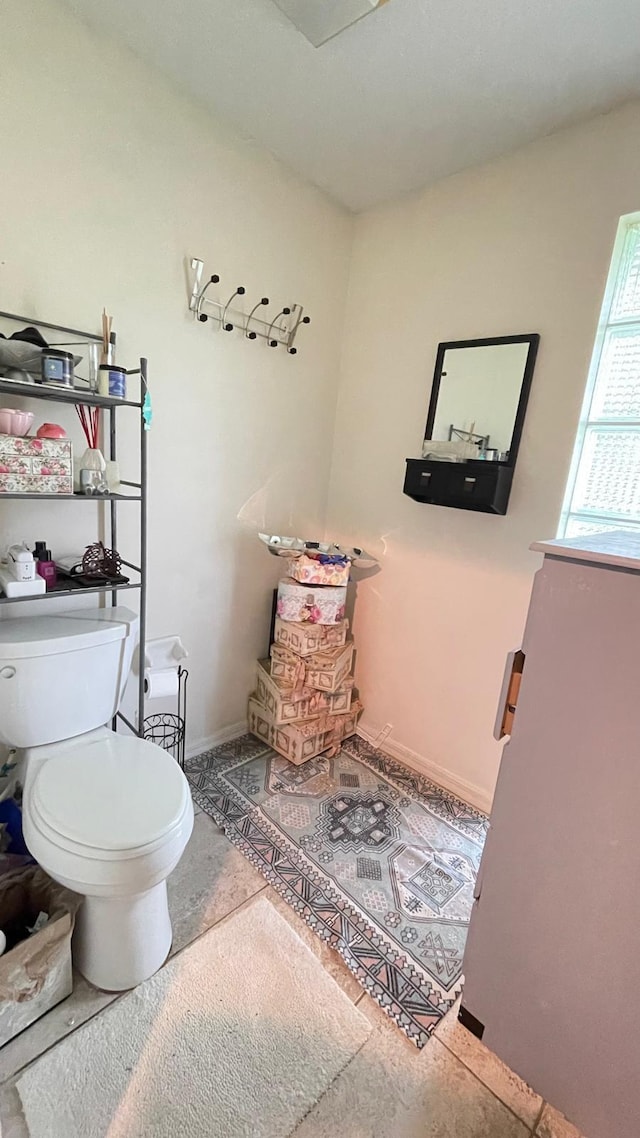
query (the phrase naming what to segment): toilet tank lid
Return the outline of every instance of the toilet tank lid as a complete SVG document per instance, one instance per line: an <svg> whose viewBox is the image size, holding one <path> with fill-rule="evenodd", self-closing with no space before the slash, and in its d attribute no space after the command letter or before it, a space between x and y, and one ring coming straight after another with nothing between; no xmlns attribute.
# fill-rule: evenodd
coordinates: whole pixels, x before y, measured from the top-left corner
<svg viewBox="0 0 640 1138"><path fill-rule="evenodd" d="M30 658L75 651L122 639L129 633L128 623L99 619L97 612L91 618L86 613L82 619L78 619L79 614L61 614L54 616L31 616L0 621L0 661Z"/></svg>

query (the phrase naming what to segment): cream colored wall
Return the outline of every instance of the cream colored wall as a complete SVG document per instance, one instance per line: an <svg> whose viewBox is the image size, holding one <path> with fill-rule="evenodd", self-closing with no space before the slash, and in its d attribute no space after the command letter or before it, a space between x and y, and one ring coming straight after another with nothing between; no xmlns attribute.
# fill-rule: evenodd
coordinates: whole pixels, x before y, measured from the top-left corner
<svg viewBox="0 0 640 1138"><path fill-rule="evenodd" d="M254 538L257 526L318 533L324 522L352 220L247 140L237 138L121 47L96 36L50 0L9 0L3 5L0 38L0 308L82 328L98 329L103 304L114 315L122 363L148 355L155 417L150 439L149 630L152 636L178 632L190 650L190 731L192 744L244 719L254 657L264 651L268 631L269 593L279 569ZM282 304L302 302L314 321L301 332L297 358L195 324L188 313L183 259L189 254L203 257L228 294L242 282L249 298L269 295ZM93 505L7 503L0 504L0 541L45 538L57 553L95 538ZM78 453L83 449L79 427L68 417Z"/></svg>
<svg viewBox="0 0 640 1138"><path fill-rule="evenodd" d="M363 724L374 736L389 722L394 748L482 804L491 800L501 749L491 736L506 651L520 643L532 577L540 559L527 551L531 541L555 535L607 270L619 215L640 208L640 104L635 103L478 169L458 175L417 195L360 216L356 229L329 506L330 530L380 552L382 572L359 585L354 629L359 651L357 675L366 708ZM437 342L449 340L539 331L541 343L508 515L497 517L417 504L402 494L405 457L419 456Z"/></svg>
<svg viewBox="0 0 640 1138"><path fill-rule="evenodd" d="M353 221L257 148L229 132L122 48L96 35L48 0L6 0L0 39L0 307L91 329L105 304L115 316L122 360L148 354L156 416L150 442L150 635L179 632L191 650L191 744L243 720L254 657L265 648L269 590L280 568L256 547L256 527L313 533L324 525L332 435L336 425L327 532L373 547L381 554L382 572L360 583L355 622L359 681L367 708L364 725L374 735L389 722L394 748L482 803L490 799L501 749L490 737L505 652L520 641L535 558L528 543L554 534L618 215L640 208L640 108L637 103L357 219L338 410L336 401L343 312ZM405 456L419 455L437 341L538 330L542 341L509 512L504 519L418 505L402 495ZM250 295L302 301L313 316L294 359L193 324L186 308L183 257L200 254L230 290L242 282ZM0 540L47 538L55 551L94 537L95 521L91 505L1 503ZM78 452L82 449L80 431L69 417Z"/></svg>

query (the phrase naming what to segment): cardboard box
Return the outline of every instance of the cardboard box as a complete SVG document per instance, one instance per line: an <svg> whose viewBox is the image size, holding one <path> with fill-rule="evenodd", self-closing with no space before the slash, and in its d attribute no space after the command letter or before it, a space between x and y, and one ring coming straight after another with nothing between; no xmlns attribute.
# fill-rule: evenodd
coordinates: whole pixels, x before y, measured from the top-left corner
<svg viewBox="0 0 640 1138"><path fill-rule="evenodd" d="M312 655L305 660L306 667L304 681L308 686L326 692L337 692L344 687L347 679L350 675L353 661L354 643L350 640L345 646L332 648Z"/></svg>
<svg viewBox="0 0 640 1138"><path fill-rule="evenodd" d="M356 701L348 714L323 717L300 724L281 726L272 721L266 708L252 696L249 700L248 713L249 731L296 766L329 749L337 748L343 740L355 732L358 717L363 707Z"/></svg>
<svg viewBox="0 0 640 1138"><path fill-rule="evenodd" d="M334 715L343 714L351 710L357 695L354 688L354 681L352 676L348 676L344 682L344 686L338 691L331 693L317 693L322 695L329 700L328 715Z"/></svg>
<svg viewBox="0 0 640 1138"><path fill-rule="evenodd" d="M7 933L13 921L22 921L26 912L29 924L34 923L40 911L47 913L50 919L45 926L0 957L0 1047L69 995L72 990L71 938L76 912L82 898L54 882L38 867L28 867L0 877L0 927Z"/></svg>
<svg viewBox="0 0 640 1138"><path fill-rule="evenodd" d="M301 584L289 578L285 578L280 581L278 586L277 613L283 620L295 622L307 622L320 625L335 625L344 621L346 598L346 587L316 586Z"/></svg>
<svg viewBox="0 0 640 1138"><path fill-rule="evenodd" d="M274 643L270 648L271 664L271 678L276 680L280 685L300 690L305 686L305 661L287 648Z"/></svg>
<svg viewBox="0 0 640 1138"><path fill-rule="evenodd" d="M346 619L335 625L318 625L305 622L291 622L276 616L274 634L274 642L288 649L299 656L307 656L330 647L343 646L346 642L349 623Z"/></svg>
<svg viewBox="0 0 640 1138"><path fill-rule="evenodd" d="M330 559L321 554L319 558L310 557L305 553L296 558L290 558L289 565L289 576L297 582L314 585L341 586L346 586L349 580L350 564L348 558Z"/></svg>
<svg viewBox="0 0 640 1138"><path fill-rule="evenodd" d="M70 439L52 439L24 438L0 434L0 493L16 493L73 494L73 468L72 445Z"/></svg>
<svg viewBox="0 0 640 1138"><path fill-rule="evenodd" d="M353 688L352 680L341 692L327 693L307 687L295 688L280 685L271 675L272 660L259 660L257 667L255 697L266 709L275 724L295 723L324 715L333 715L347 712L350 708Z"/></svg>
<svg viewBox="0 0 640 1138"><path fill-rule="evenodd" d="M303 658L286 648L274 643L270 650L272 665L270 674L280 685L297 689L308 687L324 692L335 693L348 686L353 659L354 645L353 641L349 641L343 646L336 646Z"/></svg>

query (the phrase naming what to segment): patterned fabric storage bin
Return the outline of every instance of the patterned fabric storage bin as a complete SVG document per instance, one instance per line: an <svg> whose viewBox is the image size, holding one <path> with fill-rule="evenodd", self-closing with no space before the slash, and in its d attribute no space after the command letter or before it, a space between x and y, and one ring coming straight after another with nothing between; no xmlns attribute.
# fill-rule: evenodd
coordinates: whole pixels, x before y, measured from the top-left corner
<svg viewBox="0 0 640 1138"><path fill-rule="evenodd" d="M73 494L73 469L72 446L70 439L45 439L0 435L0 493L14 493Z"/></svg>

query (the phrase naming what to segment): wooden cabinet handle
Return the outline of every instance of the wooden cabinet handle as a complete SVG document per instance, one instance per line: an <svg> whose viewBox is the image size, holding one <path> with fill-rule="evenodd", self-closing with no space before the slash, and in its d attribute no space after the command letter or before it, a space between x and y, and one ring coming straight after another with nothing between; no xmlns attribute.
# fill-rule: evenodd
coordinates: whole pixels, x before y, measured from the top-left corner
<svg viewBox="0 0 640 1138"><path fill-rule="evenodd" d="M518 701L525 661L525 654L520 650L516 650L508 654L507 659L494 731L494 737L499 741L507 735L511 735Z"/></svg>

